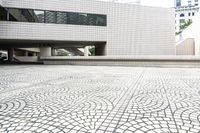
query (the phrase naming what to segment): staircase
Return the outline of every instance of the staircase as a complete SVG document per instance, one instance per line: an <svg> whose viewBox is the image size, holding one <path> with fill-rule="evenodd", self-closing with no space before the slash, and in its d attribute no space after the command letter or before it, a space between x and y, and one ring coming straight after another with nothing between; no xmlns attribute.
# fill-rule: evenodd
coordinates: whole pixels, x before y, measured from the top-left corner
<svg viewBox="0 0 200 133"><path fill-rule="evenodd" d="M64 48L65 50L69 52L73 55L76 56L83 56L85 54L77 48L73 47L69 47L71 48Z"/></svg>

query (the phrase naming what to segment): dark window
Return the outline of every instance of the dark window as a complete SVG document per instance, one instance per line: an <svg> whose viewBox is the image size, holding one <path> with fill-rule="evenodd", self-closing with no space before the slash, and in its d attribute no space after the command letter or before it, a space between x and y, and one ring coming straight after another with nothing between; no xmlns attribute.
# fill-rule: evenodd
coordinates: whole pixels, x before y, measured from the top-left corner
<svg viewBox="0 0 200 133"><path fill-rule="evenodd" d="M106 26L106 22L105 19L106 21L106 16L101 15L97 15L96 18L96 25Z"/></svg>
<svg viewBox="0 0 200 133"><path fill-rule="evenodd" d="M46 11L45 14L45 23L56 23L56 12L52 11Z"/></svg>
<svg viewBox="0 0 200 133"><path fill-rule="evenodd" d="M89 25L102 26L106 26L106 16L104 15L89 14L79 13L69 13L68 11L67 16L67 21L68 19L67 23L70 24L85 25Z"/></svg>
<svg viewBox="0 0 200 133"><path fill-rule="evenodd" d="M0 8L0 20L6 21L7 19L7 10L5 8L1 7Z"/></svg>
<svg viewBox="0 0 200 133"><path fill-rule="evenodd" d="M176 7L180 7L181 5L181 0L176 0Z"/></svg>
<svg viewBox="0 0 200 133"><path fill-rule="evenodd" d="M67 14L64 12L57 12L57 23L60 24L67 24Z"/></svg>
<svg viewBox="0 0 200 133"><path fill-rule="evenodd" d="M78 13L73 13L67 12L67 24L80 24L79 19Z"/></svg>
<svg viewBox="0 0 200 133"><path fill-rule="evenodd" d="M88 21L89 25L95 25L96 24L95 20L96 22L95 15L89 14L88 17Z"/></svg>
<svg viewBox="0 0 200 133"><path fill-rule="evenodd" d="M44 23L44 11L40 10L34 10L34 14L35 22Z"/></svg>
<svg viewBox="0 0 200 133"><path fill-rule="evenodd" d="M180 14L180 17L185 17L185 15L184 14Z"/></svg>
<svg viewBox="0 0 200 133"><path fill-rule="evenodd" d="M107 22L107 20L106 15L94 14L81 13L69 12L62 12L38 10L30 9L24 9L8 8L8 13L7 10L1 7L0 10L0 20L18 21L23 22L27 22L46 23L53 23L64 24L83 25L87 25L102 26L106 26Z"/></svg>
<svg viewBox="0 0 200 133"><path fill-rule="evenodd" d="M80 13L79 14L79 23L82 25L88 25L88 14Z"/></svg>
<svg viewBox="0 0 200 133"><path fill-rule="evenodd" d="M188 13L188 16L191 16L191 13Z"/></svg>
<svg viewBox="0 0 200 133"><path fill-rule="evenodd" d="M9 9L9 21L21 21L21 10L19 9L11 9L13 8Z"/></svg>
<svg viewBox="0 0 200 133"><path fill-rule="evenodd" d="M193 17L195 13L193 11L192 15Z"/></svg>
<svg viewBox="0 0 200 133"><path fill-rule="evenodd" d="M36 22L34 12L34 10L28 9L22 9L21 12L22 17L21 15L21 21L26 22Z"/></svg>
<svg viewBox="0 0 200 133"><path fill-rule="evenodd" d="M180 19L180 23L185 23L185 19Z"/></svg>

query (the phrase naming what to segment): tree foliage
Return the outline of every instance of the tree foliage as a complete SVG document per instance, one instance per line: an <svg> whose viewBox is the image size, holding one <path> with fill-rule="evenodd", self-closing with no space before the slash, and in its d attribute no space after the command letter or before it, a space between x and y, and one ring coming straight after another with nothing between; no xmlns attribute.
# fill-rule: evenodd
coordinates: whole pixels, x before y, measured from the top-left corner
<svg viewBox="0 0 200 133"><path fill-rule="evenodd" d="M190 19L183 24L179 26L180 31L175 33L177 34L175 35L178 35L182 33L186 28L192 24L192 20Z"/></svg>
<svg viewBox="0 0 200 133"><path fill-rule="evenodd" d="M90 48L89 50L91 54L90 56L95 56L95 47Z"/></svg>

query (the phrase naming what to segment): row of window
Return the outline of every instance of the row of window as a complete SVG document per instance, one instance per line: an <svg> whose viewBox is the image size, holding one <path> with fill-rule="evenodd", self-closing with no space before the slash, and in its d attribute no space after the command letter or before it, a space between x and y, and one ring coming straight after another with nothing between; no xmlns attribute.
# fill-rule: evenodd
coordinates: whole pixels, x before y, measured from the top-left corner
<svg viewBox="0 0 200 133"><path fill-rule="evenodd" d="M66 24L83 25L103 26L105 26L107 25L107 17L106 15L94 14L83 13L67 12L53 11L41 10L25 9L7 8L0 7L0 20L3 21L14 21L27 22L46 23Z"/></svg>
<svg viewBox="0 0 200 133"><path fill-rule="evenodd" d="M179 22L181 24L185 23L186 21L185 19L180 19ZM192 22L192 19L188 19L187 21L190 21ZM175 22L176 23L177 23L176 19Z"/></svg>
<svg viewBox="0 0 200 133"><path fill-rule="evenodd" d="M180 7L181 5L181 0L176 0L176 7ZM188 0L188 6L192 6L192 0ZM193 1L195 2L194 6L198 6L198 0Z"/></svg>
<svg viewBox="0 0 200 133"><path fill-rule="evenodd" d="M185 19L180 19L179 22L180 24L185 23Z"/></svg>
<svg viewBox="0 0 200 133"><path fill-rule="evenodd" d="M189 11L188 16L194 16L195 14L195 12L190 12ZM186 14L182 13L178 16L181 17L185 17L185 15ZM175 14L175 17L177 17L177 14ZM198 12L198 11L197 10L197 12Z"/></svg>
<svg viewBox="0 0 200 133"><path fill-rule="evenodd" d="M190 13L189 11L188 16L192 16L190 15L194 16L196 14L194 12ZM185 14L181 13L183 14L180 14L180 17L185 17Z"/></svg>

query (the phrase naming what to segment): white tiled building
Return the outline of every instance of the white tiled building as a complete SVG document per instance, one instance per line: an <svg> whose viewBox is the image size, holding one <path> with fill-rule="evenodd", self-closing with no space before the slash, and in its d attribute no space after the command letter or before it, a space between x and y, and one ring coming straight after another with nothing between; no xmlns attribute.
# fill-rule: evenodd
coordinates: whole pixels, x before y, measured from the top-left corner
<svg viewBox="0 0 200 133"><path fill-rule="evenodd" d="M174 18L174 11L169 8L150 7L131 4L125 4L110 2L106 2L90 0L0 0L1 9L0 34L0 47L7 48L7 46L14 47L39 47L43 52L45 47L51 48L52 47L79 47L95 45L99 55L175 55ZM45 54L48 55L49 48Z"/></svg>

